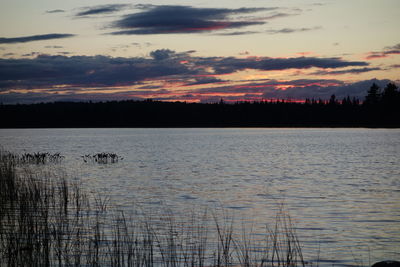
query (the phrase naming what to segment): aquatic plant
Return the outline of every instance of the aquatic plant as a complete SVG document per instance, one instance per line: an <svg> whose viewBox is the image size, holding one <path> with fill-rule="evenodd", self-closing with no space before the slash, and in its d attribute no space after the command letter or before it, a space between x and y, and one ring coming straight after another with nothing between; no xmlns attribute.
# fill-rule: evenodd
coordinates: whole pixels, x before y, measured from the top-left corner
<svg viewBox="0 0 400 267"><path fill-rule="evenodd" d="M90 162L94 163L103 164L116 163L120 160L123 160L123 158L114 153L110 153L102 152L103 153L87 154L80 157L82 157L84 162L86 163Z"/></svg>

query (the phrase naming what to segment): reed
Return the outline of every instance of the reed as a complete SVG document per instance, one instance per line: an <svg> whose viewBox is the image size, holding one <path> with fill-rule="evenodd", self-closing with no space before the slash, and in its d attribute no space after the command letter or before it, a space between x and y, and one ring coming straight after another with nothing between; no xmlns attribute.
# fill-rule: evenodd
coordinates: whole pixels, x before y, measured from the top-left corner
<svg viewBox="0 0 400 267"><path fill-rule="evenodd" d="M265 240L254 240L245 228L241 235L235 234L233 217L216 210L209 215L208 211L190 213L187 218L177 218L170 211L160 218L144 214L126 219L124 212L113 209L110 198L87 194L79 183L72 183L65 177L50 177L48 172L29 171L19 172L16 166L20 163L18 155L0 152L0 262L5 266L185 266L305 266L301 246L289 215L282 210L277 215L275 225L266 228Z"/></svg>

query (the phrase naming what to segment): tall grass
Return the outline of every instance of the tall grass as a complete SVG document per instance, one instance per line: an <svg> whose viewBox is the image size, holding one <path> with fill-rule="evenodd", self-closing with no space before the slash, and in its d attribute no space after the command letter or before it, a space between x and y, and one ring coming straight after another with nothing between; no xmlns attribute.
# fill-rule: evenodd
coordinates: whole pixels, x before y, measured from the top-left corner
<svg viewBox="0 0 400 267"><path fill-rule="evenodd" d="M18 160L19 156L0 151L0 262L5 266L172 266L305 266L300 243L289 216L282 210L277 214L275 226L266 228L265 240L256 240L246 228L238 235L234 230L234 221L232 217L218 211L208 212L192 212L184 222L170 213L158 218L147 215L140 215L128 219L123 212L114 210L107 198L87 194L80 184L70 182L64 177L50 177L48 173L33 171L19 171L18 165L25 163Z"/></svg>

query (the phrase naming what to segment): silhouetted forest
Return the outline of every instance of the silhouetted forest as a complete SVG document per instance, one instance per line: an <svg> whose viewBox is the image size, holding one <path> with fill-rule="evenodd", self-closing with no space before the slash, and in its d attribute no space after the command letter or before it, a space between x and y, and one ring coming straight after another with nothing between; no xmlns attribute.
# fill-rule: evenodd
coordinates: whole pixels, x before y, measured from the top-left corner
<svg viewBox="0 0 400 267"><path fill-rule="evenodd" d="M296 103L283 100L252 102L225 103L222 99L219 103L208 103L163 102L150 100L138 101L82 102L62 102L30 104L0 105L1 128L19 128L84 127L400 127L400 93L398 87L390 82L385 88L379 88L375 83L370 87L364 99L357 99L349 97L338 99L333 94L329 100L306 99L304 103Z"/></svg>

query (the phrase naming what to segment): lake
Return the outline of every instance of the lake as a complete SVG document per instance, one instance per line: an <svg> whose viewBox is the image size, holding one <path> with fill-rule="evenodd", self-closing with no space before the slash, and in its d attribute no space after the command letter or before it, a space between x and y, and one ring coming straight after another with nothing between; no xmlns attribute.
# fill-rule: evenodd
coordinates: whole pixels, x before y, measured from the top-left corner
<svg viewBox="0 0 400 267"><path fill-rule="evenodd" d="M229 128L225 129L0 129L0 145L6 150L19 153L38 152L61 153L65 158L61 164L51 167L60 169L71 179L78 179L88 191L97 192L110 197L111 204L129 214L136 207L156 213L168 209L176 216L183 217L195 209L224 210L243 226L251 226L255 233L262 231L266 224L274 224L274 215L281 205L291 216L304 251L306 258L319 262L320 266L345 265L368 265L381 260L400 260L400 129L252 129ZM119 163L103 165L85 163L81 156L101 152L113 152L124 158Z"/></svg>

